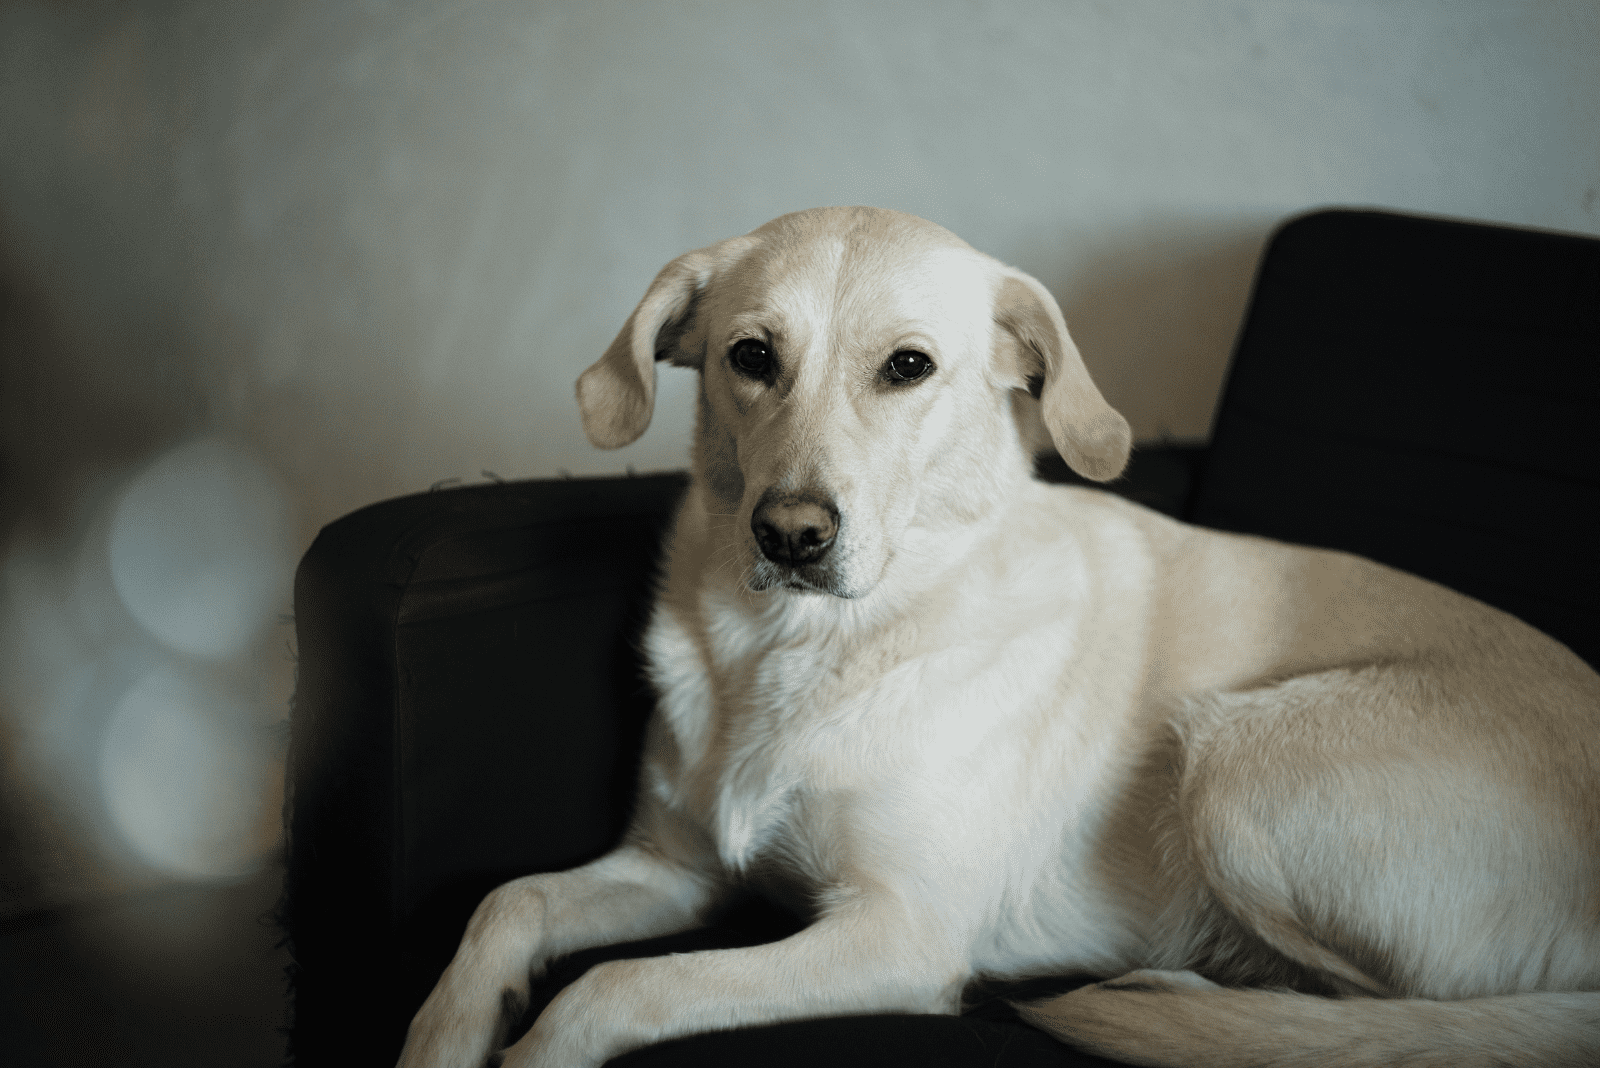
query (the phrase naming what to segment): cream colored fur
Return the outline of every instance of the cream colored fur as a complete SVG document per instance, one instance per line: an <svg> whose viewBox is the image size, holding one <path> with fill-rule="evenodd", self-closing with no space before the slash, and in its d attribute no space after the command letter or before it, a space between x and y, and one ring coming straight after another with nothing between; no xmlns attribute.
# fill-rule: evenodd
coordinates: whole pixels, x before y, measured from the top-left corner
<svg viewBox="0 0 1600 1068"><path fill-rule="evenodd" d="M585 427L602 448L631 442L650 422L657 360L697 369L701 383L692 483L675 524L646 647L660 705L649 729L634 826L617 851L579 870L517 879L488 896L409 1033L403 1068L480 1068L548 960L579 948L685 930L750 885L803 905L811 925L777 944L601 964L563 992L504 1057L515 1068L588 1068L631 1048L694 1032L843 1013L953 1013L970 978L1081 972L1123 977L1026 1009L1030 1019L1066 1040L1138 1065L1600 1064L1600 677L1568 650L1510 616L1441 587L1353 556L1192 528L1100 491L1044 486L1030 476L1039 421L1074 468L1098 480L1116 477L1128 456L1129 430L1091 383L1054 301L1038 283L918 218L872 209L814 209L677 259L661 272L613 346L578 382ZM838 537L821 564L793 568L762 557L751 514L772 489L826 494L839 511ZM767 380L735 372L728 353L741 338L763 342L778 362ZM885 362L906 349L931 356L934 370L914 382L892 382Z"/></svg>

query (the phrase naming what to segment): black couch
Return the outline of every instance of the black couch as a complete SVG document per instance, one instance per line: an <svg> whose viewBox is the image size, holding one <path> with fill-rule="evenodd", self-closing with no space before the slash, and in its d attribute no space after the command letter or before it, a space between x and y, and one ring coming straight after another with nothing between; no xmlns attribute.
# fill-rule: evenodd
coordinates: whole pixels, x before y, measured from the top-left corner
<svg viewBox="0 0 1600 1068"><path fill-rule="evenodd" d="M302 561L294 588L300 671L292 727L288 875L281 914L294 958L291 1053L304 1068L392 1066L409 1020L448 960L471 910L486 891L511 876L570 867L606 851L624 830L643 723L652 703L635 654L660 533L685 483L681 474L644 477L507 483L419 494L366 507L326 527ZM1515 613L1600 665L1600 583L1593 518L1600 493L1600 240L1374 212L1335 210L1295 218L1276 232L1263 259L1209 448L1141 448L1116 491L1200 524L1350 550L1430 578ZM1105 1063L1070 1051L1017 1021L1001 998L1084 982L1072 977L1025 986L989 984L969 992L974 1009L962 1018L885 1016L801 1022L679 1040L619 1058L626 1065L1063 1065ZM712 928L632 946L581 953L554 967L528 1014L598 959L769 941L794 929L784 916L756 904L737 908ZM1042 478L1073 478L1054 456L1040 462Z"/></svg>

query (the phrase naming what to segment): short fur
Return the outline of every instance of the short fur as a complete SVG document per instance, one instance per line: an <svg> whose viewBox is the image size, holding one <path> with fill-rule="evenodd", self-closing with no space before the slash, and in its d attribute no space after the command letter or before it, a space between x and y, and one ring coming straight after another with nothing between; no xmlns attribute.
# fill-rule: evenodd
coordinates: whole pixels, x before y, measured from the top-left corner
<svg viewBox="0 0 1600 1068"><path fill-rule="evenodd" d="M1066 1041L1136 1065L1572 1065L1600 1063L1600 680L1565 647L1497 609L1358 557L1192 528L1105 493L1035 482L1030 461L1040 420L1070 465L1096 480L1116 477L1129 454L1128 426L1095 389L1048 291L932 224L894 212L859 208L804 211L676 260L660 273L612 347L578 382L585 429L602 448L632 442L650 422L657 360L698 369L701 382L691 484L672 533L646 648L660 703L649 729L633 828L616 851L577 870L518 879L491 893L472 917L458 953L410 1027L403 1068L480 1068L504 1039L508 1013L550 959L583 947L686 930L751 885L802 904L812 923L776 944L601 964L564 991L504 1056L507 1067L582 1068L672 1036L797 1018L872 1012L952 1013L973 977L1132 973L1025 1009L1026 1017ZM821 561L789 566L761 555L751 514L767 491L833 502L838 534ZM743 338L766 344L776 364L760 379L734 370L729 351ZM906 349L931 356L934 370L913 382L894 382L886 361Z"/></svg>

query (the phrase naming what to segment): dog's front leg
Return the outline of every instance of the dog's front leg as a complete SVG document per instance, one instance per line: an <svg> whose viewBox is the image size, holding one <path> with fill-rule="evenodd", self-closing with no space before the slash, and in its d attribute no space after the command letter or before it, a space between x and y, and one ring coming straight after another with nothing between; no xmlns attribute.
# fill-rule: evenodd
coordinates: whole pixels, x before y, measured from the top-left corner
<svg viewBox="0 0 1600 1068"><path fill-rule="evenodd" d="M947 927L930 917L913 917L900 901L885 894L880 901L863 895L786 940L754 947L600 963L561 993L503 1059L503 1068L594 1068L623 1052L683 1035L796 1019L881 1012L954 1013L969 966Z"/></svg>
<svg viewBox="0 0 1600 1068"><path fill-rule="evenodd" d="M410 1024L399 1068L482 1068L527 1005L531 978L540 975L550 959L587 947L658 936L694 927L712 897L714 881L649 849L630 843L586 866L560 873L534 875L508 882L489 894L473 914L454 958Z"/></svg>

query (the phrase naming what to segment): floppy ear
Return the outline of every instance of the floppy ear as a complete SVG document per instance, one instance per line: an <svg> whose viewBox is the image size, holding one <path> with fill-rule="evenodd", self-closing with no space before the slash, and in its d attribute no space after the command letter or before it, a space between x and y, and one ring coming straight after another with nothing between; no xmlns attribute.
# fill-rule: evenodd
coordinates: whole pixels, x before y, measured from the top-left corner
<svg viewBox="0 0 1600 1068"><path fill-rule="evenodd" d="M1022 366L1017 369L1041 401L1042 419L1058 452L1073 470L1092 480L1104 482L1120 476L1128 460L1132 436L1126 420L1108 405L1092 380L1070 336L1058 304L1042 284L1024 272L1005 267L995 299L994 318L999 327L1014 337Z"/></svg>
<svg viewBox="0 0 1600 1068"><path fill-rule="evenodd" d="M603 449L620 448L638 439L646 430L653 415L656 361L679 357L678 344L693 323L696 303L715 273L744 249L745 238L736 238L678 256L658 273L643 298L603 356L578 378L576 392L585 432L592 444ZM692 362L694 356L682 354L683 362Z"/></svg>

